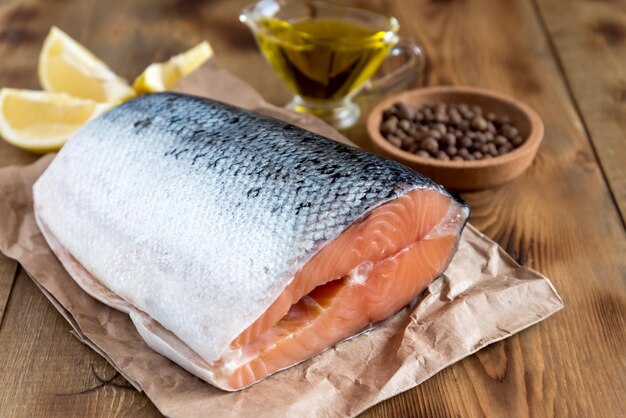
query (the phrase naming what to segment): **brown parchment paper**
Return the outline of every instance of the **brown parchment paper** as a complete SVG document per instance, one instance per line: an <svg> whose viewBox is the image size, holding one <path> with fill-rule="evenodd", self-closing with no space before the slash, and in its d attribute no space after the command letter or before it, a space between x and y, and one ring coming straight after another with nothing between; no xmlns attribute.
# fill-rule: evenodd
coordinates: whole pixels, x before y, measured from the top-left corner
<svg viewBox="0 0 626 418"><path fill-rule="evenodd" d="M444 275L432 283L415 306L405 309L375 329L343 343L297 366L277 374L241 392L229 393L213 388L152 350L143 342L128 316L101 303L86 294L70 277L48 247L34 221L31 189L34 182L54 157L49 154L30 166L0 168L0 252L19 261L38 286L71 325L76 336L103 356L139 390L143 390L163 414L173 417L210 417L243 416L265 417L354 416L372 405L417 385L444 368L489 344L507 337L551 315L564 305L548 279L533 270L520 266L497 245L470 225L464 231L458 252ZM179 91L210 97L275 116L343 142L349 141L317 119L270 106L253 90L211 61L177 87Z"/></svg>

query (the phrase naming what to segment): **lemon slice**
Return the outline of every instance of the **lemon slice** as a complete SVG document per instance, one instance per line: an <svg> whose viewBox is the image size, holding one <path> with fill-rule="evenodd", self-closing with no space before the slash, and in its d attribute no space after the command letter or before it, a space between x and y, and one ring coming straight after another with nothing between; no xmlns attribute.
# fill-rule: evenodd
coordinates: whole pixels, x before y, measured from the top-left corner
<svg viewBox="0 0 626 418"><path fill-rule="evenodd" d="M0 134L7 142L24 149L38 153L43 153L60 149L68 139L85 123L113 106L113 104L105 103L99 103L89 100L76 98L63 93L52 93L40 91L24 90L4 88L0 90Z"/></svg>
<svg viewBox="0 0 626 418"><path fill-rule="evenodd" d="M180 79L196 70L213 55L212 47L205 41L185 52L174 56L164 63L158 63L152 64L146 68L142 74L135 79L133 86L136 92L140 94L146 93L166 91L175 85Z"/></svg>
<svg viewBox="0 0 626 418"><path fill-rule="evenodd" d="M53 27L47 36L40 54L38 71L41 85L47 92L55 92L66 93L76 97L101 102L117 102L133 96L134 92L127 81L113 73L107 66L84 47L58 28Z"/></svg>

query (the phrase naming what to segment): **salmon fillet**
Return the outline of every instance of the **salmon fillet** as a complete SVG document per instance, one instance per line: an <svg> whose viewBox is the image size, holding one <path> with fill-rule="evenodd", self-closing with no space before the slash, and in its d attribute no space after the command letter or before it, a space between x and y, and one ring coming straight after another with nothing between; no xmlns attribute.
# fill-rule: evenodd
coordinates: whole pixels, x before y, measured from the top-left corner
<svg viewBox="0 0 626 418"><path fill-rule="evenodd" d="M226 367L222 364L217 365L216 376L231 388L242 388L254 383L274 372L300 362L329 347L387 318L412 301L434 278L439 276L447 266L456 248L458 228L463 218L461 211L451 205L450 199L432 190L414 190L376 209L365 219L350 227L309 261L265 313L233 341L230 351L225 357L231 357L230 353L242 351L237 360Z"/></svg>
<svg viewBox="0 0 626 418"><path fill-rule="evenodd" d="M428 179L392 161L326 139L287 124L216 102L176 94L157 94L130 101L92 121L69 142L34 186L35 216L47 242L76 282L94 297L129 314L142 337L154 349L211 384L226 390L240 390L382 322L411 302L449 265L469 213L468 205Z"/></svg>

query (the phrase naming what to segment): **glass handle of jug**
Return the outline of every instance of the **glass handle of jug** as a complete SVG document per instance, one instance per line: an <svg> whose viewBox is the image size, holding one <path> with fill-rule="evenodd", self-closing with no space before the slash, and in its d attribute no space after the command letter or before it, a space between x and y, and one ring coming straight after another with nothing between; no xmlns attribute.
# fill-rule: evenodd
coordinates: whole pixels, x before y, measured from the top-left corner
<svg viewBox="0 0 626 418"><path fill-rule="evenodd" d="M417 79L420 86L423 84L424 71L426 62L425 55L422 49L417 43L401 39L390 51L388 56L395 57L400 56L404 58L404 63L388 74L369 80L364 86L358 95L382 95L405 86Z"/></svg>

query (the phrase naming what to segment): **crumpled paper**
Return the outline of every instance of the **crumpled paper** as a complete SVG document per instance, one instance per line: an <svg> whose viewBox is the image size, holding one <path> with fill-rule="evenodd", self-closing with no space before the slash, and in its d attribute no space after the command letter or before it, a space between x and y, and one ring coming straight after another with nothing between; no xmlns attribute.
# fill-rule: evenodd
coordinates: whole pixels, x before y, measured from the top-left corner
<svg viewBox="0 0 626 418"><path fill-rule="evenodd" d="M88 295L74 282L48 247L34 220L31 186L54 157L49 155L26 167L9 167L0 169L0 252L19 261L41 290L68 321L79 339L103 356L139 390L143 390L161 412L170 417L220 417L233 415L263 417L324 416L352 417L379 402L418 385L439 371L487 345L507 337L546 318L563 307L563 303L549 280L537 272L518 265L501 247L469 225L465 229L458 251L444 275L433 282L414 305L406 308L376 328L338 345L293 368L280 372L245 390L233 393L224 392L205 383L150 349L142 340L128 316L99 302ZM348 144L343 136L316 118L295 113L269 105L252 89L213 63L209 62L177 87L178 91L213 98L273 116Z"/></svg>

